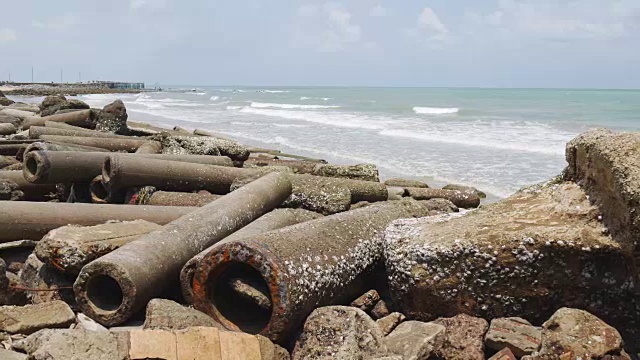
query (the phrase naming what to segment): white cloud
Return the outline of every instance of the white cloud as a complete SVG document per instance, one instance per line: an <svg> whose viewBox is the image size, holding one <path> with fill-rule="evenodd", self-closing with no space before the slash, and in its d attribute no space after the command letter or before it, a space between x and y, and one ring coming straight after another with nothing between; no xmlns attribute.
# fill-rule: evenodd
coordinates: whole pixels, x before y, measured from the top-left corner
<svg viewBox="0 0 640 360"><path fill-rule="evenodd" d="M134 11L146 8L151 9L161 9L167 7L166 0L131 0L130 7L130 11Z"/></svg>
<svg viewBox="0 0 640 360"><path fill-rule="evenodd" d="M351 13L342 3L328 2L319 7L311 5L304 5L298 8L297 13L297 17L294 21L293 41L293 45L297 47L311 47L320 52L338 52L343 50L350 45L357 45L361 40L362 36L361 27L353 22Z"/></svg>
<svg viewBox="0 0 640 360"><path fill-rule="evenodd" d="M50 30L63 31L68 30L76 26L79 22L78 18L72 14L68 13L61 16L57 16L51 17L45 20L32 20L32 26L36 28Z"/></svg>
<svg viewBox="0 0 640 360"><path fill-rule="evenodd" d="M380 4L378 4L370 10L369 15L373 17L383 17L387 15L387 9Z"/></svg>
<svg viewBox="0 0 640 360"><path fill-rule="evenodd" d="M3 28L1 29L0 30L0 43L6 43L14 41L18 40L17 39L17 35L15 31L11 29L7 28Z"/></svg>
<svg viewBox="0 0 640 360"><path fill-rule="evenodd" d="M425 40L437 42L445 42L448 40L450 31L442 22L434 10L428 7L425 7L420 14L415 27L411 29L407 29L406 32L409 36L417 38L421 42Z"/></svg>

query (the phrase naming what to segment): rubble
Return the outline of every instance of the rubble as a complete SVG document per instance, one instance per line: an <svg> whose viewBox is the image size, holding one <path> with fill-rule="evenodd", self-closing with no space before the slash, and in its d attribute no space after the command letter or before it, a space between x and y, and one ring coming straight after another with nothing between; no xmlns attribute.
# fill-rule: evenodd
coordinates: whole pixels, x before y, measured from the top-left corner
<svg viewBox="0 0 640 360"><path fill-rule="evenodd" d="M190 327L212 327L224 329L220 324L205 314L195 309L183 306L173 301L164 299L152 299L148 304L146 308L145 322L142 329L182 330Z"/></svg>
<svg viewBox="0 0 640 360"><path fill-rule="evenodd" d="M37 305L15 306L0 306L0 330L12 334L18 333L27 335L46 328L63 328L67 327L75 322L75 315L69 306L64 301L56 300L58 301L45 302Z"/></svg>
<svg viewBox="0 0 640 360"><path fill-rule="evenodd" d="M445 338L442 347L435 351L438 357L449 360L481 360L485 359L484 350L484 337L489 327L487 321L481 318L472 317L465 314L460 314L450 318L442 318L436 319L433 323L441 325L445 327Z"/></svg>
<svg viewBox="0 0 640 360"><path fill-rule="evenodd" d="M541 345L542 329L532 325L526 320L521 318L514 317L510 318L498 318L491 321L490 327L485 338L485 343L488 348L495 350L501 350L506 347L510 349L516 357L520 357L531 354L538 351Z"/></svg>
<svg viewBox="0 0 640 360"><path fill-rule="evenodd" d="M392 332L401 322L405 320L405 317L402 313L394 312L380 319L376 320L376 323L381 330L385 336Z"/></svg>
<svg viewBox="0 0 640 360"><path fill-rule="evenodd" d="M385 337L385 343L390 352L400 355L406 360L414 360L427 359L441 349L444 343L446 331L445 327L441 325L433 323L427 323L416 321L406 321L397 326L390 334Z"/></svg>

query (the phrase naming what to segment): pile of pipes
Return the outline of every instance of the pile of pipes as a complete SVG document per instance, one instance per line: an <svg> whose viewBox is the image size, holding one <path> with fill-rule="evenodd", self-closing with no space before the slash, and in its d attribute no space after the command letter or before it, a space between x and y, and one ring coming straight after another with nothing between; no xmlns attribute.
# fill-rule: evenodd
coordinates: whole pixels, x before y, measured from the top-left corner
<svg viewBox="0 0 640 360"><path fill-rule="evenodd" d="M225 329L262 335L282 345L289 345L307 316L319 306L347 304L378 281L382 250L378 236L393 220L426 216L479 207L479 192L464 188L434 189L421 182L399 179L380 182L376 166L367 164L344 166L273 150L248 147L220 135L201 130L162 129L147 124L128 122L124 105L119 100L100 110L77 104L69 108L69 101L47 97L40 106L17 103L0 110L0 201L0 249L7 277L5 287L0 286L0 305L21 305L63 300L73 309L106 326L125 325L140 319L150 299L171 298L207 314ZM52 106L61 108L49 116L38 115Z"/></svg>

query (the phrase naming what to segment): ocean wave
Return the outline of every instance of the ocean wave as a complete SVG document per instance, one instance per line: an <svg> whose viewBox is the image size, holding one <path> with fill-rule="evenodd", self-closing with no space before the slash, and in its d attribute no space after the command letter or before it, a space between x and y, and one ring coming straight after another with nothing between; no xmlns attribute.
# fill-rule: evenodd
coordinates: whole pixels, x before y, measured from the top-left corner
<svg viewBox="0 0 640 360"><path fill-rule="evenodd" d="M258 92L271 93L288 93L291 91L285 90L258 90Z"/></svg>
<svg viewBox="0 0 640 360"><path fill-rule="evenodd" d="M211 96L210 99L211 101L215 101L219 99L219 96Z"/></svg>
<svg viewBox="0 0 640 360"><path fill-rule="evenodd" d="M299 98L301 101L310 100L320 100L327 101L331 99L332 98L326 97L309 97L303 96Z"/></svg>
<svg viewBox="0 0 640 360"><path fill-rule="evenodd" d="M281 118L292 120L297 120L339 127L378 130L384 129L384 125L376 122L366 116L356 114L344 113L330 113L310 111L296 111L253 108L254 107L244 107L239 112Z"/></svg>
<svg viewBox="0 0 640 360"><path fill-rule="evenodd" d="M413 107L413 111L417 114L443 115L446 114L454 114L459 112L459 108L448 108L426 107Z"/></svg>
<svg viewBox="0 0 640 360"><path fill-rule="evenodd" d="M517 142L501 141L507 139L484 138L480 138L467 132L458 133L452 132L441 131L419 132L407 130L383 130L378 134L384 136L404 138L424 141L438 143L443 143L459 145L498 149L542 154L549 155L564 155L564 147L560 147L548 146L548 144L541 144L535 139L525 139L519 138Z"/></svg>
<svg viewBox="0 0 640 360"><path fill-rule="evenodd" d="M293 104L287 104L269 103L251 102L251 108L268 108L291 109L324 109L339 108L339 106L321 105L315 105Z"/></svg>
<svg viewBox="0 0 640 360"><path fill-rule="evenodd" d="M239 110L245 107L243 106L227 106L226 109L229 110Z"/></svg>

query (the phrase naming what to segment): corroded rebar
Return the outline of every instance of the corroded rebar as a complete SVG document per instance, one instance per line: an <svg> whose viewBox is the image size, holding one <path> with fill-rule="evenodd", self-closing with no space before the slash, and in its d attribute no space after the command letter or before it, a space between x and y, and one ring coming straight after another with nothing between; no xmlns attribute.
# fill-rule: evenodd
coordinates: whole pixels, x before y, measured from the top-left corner
<svg viewBox="0 0 640 360"><path fill-rule="evenodd" d="M84 313L101 323L110 325L122 323L144 306L151 298L160 294L173 279L177 280L182 266L192 257L207 247L231 234L280 204L291 192L291 184L283 174L274 173L266 175L241 189L233 192L172 222L161 229L146 235L90 263L83 268L74 285L77 303Z"/></svg>
<svg viewBox="0 0 640 360"><path fill-rule="evenodd" d="M263 334L275 341L284 341L314 308L352 299L365 291L364 287L371 286L363 280L363 276L381 260L382 248L378 233L392 221L400 218L423 217L428 211L417 201L407 199L399 201L386 202L302 223L237 241L227 242L214 247L200 262L193 279L193 303L196 308L208 314L230 329ZM255 303L243 301L228 286L230 279L245 278L247 283L262 283L256 288L265 288L272 306L267 312Z"/></svg>

